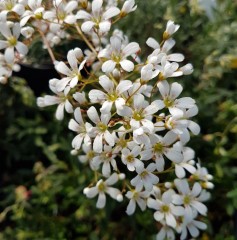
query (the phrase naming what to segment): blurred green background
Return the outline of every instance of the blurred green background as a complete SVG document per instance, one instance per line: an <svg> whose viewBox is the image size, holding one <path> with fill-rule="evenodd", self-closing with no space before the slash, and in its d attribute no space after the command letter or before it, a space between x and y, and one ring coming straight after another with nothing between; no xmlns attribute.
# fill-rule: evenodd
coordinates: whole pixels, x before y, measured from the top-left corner
<svg viewBox="0 0 237 240"><path fill-rule="evenodd" d="M126 202L120 204L110 201L105 210L98 210L95 206L95 200L87 200L82 193L82 189L89 184L91 172L88 167L79 163L76 157L70 156L71 142L73 135L67 128L67 121L59 122L54 119L55 108L51 107L43 110L38 109L34 94L23 79L14 78L5 86L0 86L0 221L0 239L13 240L44 239L42 240L85 239L97 240L130 239L154 239L158 227L153 220L152 214L149 210L143 213L139 211L132 217L128 217L125 212ZM237 134L237 0L220 0L212 7L207 5L213 0L154 0L148 1L136 0L138 7L135 12L127 16L119 25L129 37L131 41L137 41L143 49L141 54L145 56L151 51L145 46L146 39L151 36L160 41L167 21L171 19L182 26L175 35L176 45L174 51L184 54L187 62L191 62L194 66L194 73L190 76L184 77L180 80L184 86L184 95L195 98L199 107L199 113L196 119L202 129L201 134L193 138L189 145L196 150L196 156L214 177L215 188L211 191L213 196L208 203L209 212L207 221L208 227L207 231L201 235L199 239L232 240L237 239Z"/></svg>

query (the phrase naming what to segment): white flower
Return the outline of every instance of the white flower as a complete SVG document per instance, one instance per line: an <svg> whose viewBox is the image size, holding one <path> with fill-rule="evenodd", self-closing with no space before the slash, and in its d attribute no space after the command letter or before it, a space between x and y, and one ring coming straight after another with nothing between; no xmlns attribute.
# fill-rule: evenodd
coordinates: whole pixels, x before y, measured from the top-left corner
<svg viewBox="0 0 237 240"><path fill-rule="evenodd" d="M194 184L191 191L188 183L186 179L175 179L174 183L179 193L180 194L175 194L174 193L172 202L177 205L183 205L185 209L185 217L192 216L193 216L193 212L197 211L199 213L203 215L206 215L207 211L207 207L202 203L201 202L204 198L205 200L209 198L209 193L206 193L208 192L202 190L202 188L198 182L194 183Z"/></svg>
<svg viewBox="0 0 237 240"><path fill-rule="evenodd" d="M117 165L115 159L115 158L117 155L117 153L113 150L111 146L105 145L104 146L104 151L99 154L93 158L92 163L95 169L98 169L101 163L103 164L102 168L102 172L103 176L108 177L111 175L111 166L112 166L114 171L117 171Z"/></svg>
<svg viewBox="0 0 237 240"><path fill-rule="evenodd" d="M92 198L96 196L97 195L99 195L98 198L96 205L97 208L104 208L106 203L106 197L105 193L109 194L111 198L112 198L120 202L123 200L123 197L120 191L117 189L113 187L109 187L112 185L116 183L119 179L119 175L117 173L113 173L106 181L103 181L102 179L98 181L95 187L87 188L84 189L84 193L88 198Z"/></svg>
<svg viewBox="0 0 237 240"><path fill-rule="evenodd" d="M136 169L136 171L138 174L136 177L131 180L131 184L136 188L136 191L141 191L144 185L146 191L149 191L149 193L152 189L154 184L156 184L159 182L159 178L155 175L153 173L156 168L155 164L151 163L152 164L149 164L147 168L141 167Z"/></svg>
<svg viewBox="0 0 237 240"><path fill-rule="evenodd" d="M115 89L114 83L105 75L99 77L99 83L107 93L107 94L102 91L93 89L89 93L89 97L92 103L101 103L102 105L100 111L104 113L110 112L112 107L113 103L115 103L116 109L121 109L124 104L125 106L125 101L123 97L122 98L122 93L126 91L130 88L132 87L132 82L128 80L124 80L119 83Z"/></svg>
<svg viewBox="0 0 237 240"><path fill-rule="evenodd" d="M179 68L179 72L180 70L183 74L184 75L189 75L193 72L193 68L192 64L189 63L183 66L184 67Z"/></svg>
<svg viewBox="0 0 237 240"><path fill-rule="evenodd" d="M88 102L85 95L85 92L77 92L73 94L73 98L78 102L80 106L82 105L86 105Z"/></svg>
<svg viewBox="0 0 237 240"><path fill-rule="evenodd" d="M68 24L74 24L76 21L76 16L72 13L76 8L77 10L78 5L77 1L69 1L68 3L64 3L63 0L57 0L53 2L54 4L54 9L50 11L46 11L43 16L44 19L49 20L56 21L60 23L61 24L64 22Z"/></svg>
<svg viewBox="0 0 237 240"><path fill-rule="evenodd" d="M28 27L23 27L21 30L21 34L26 38L31 38L33 33L34 33L34 28L27 26Z"/></svg>
<svg viewBox="0 0 237 240"><path fill-rule="evenodd" d="M44 107L53 105L58 104L58 106L56 112L56 119L61 120L64 118L64 108L68 113L72 113L73 112L73 108L71 103L70 102L67 98L65 94L66 93L58 92L56 88L57 83L61 80L55 79L51 79L49 82L49 86L52 91L56 94L56 96L46 95L43 97L41 97L37 98L37 105L40 107Z"/></svg>
<svg viewBox="0 0 237 240"><path fill-rule="evenodd" d="M3 49L5 49L5 56L11 58L15 56L14 49L16 49L18 53L23 54L21 55L26 55L28 51L28 49L26 45L19 41L18 40L18 39L20 35L21 28L19 24L20 23L14 23L11 31L10 27L6 24L8 23L0 23L0 32L6 40L0 40L0 50Z"/></svg>
<svg viewBox="0 0 237 240"><path fill-rule="evenodd" d="M193 160L195 152L190 148L188 147L184 147L183 150L183 158L182 162L179 163L175 163L175 173L178 178L184 178L186 175L185 170L193 174L196 170L197 169L193 166L194 164L194 160ZM174 143L174 148L180 144L175 144Z"/></svg>
<svg viewBox="0 0 237 240"><path fill-rule="evenodd" d="M63 78L58 82L57 87L57 91L62 91L67 87L69 90L77 85L78 81L82 79L81 71L83 68L85 64L86 60L82 61L78 67L78 61L76 55L78 48L72 50L70 50L67 55L67 59L71 68L71 69L63 62L62 61L56 64L55 67L57 71L67 76Z"/></svg>
<svg viewBox="0 0 237 240"><path fill-rule="evenodd" d="M129 72L133 71L134 67L134 63L132 61L128 60L127 61L127 57L132 55L136 53L140 50L138 43L134 42L132 42L126 45L122 45L122 41L119 37L115 36L114 36L110 38L110 43L111 43L107 48L102 50L98 55L99 58L107 59L108 60L104 62L102 66L102 71L108 73L112 72L115 68L116 67L121 67L124 71Z"/></svg>
<svg viewBox="0 0 237 240"><path fill-rule="evenodd" d="M70 120L68 125L69 129L78 133L78 135L73 139L72 143L72 147L76 149L80 149L81 145L84 139L84 143L87 145L89 145L91 144L91 140L89 134L88 134L91 128L92 128L91 124L87 123L88 122L84 123L81 113L81 109L79 108L80 107L76 108L74 112L75 120L73 119Z"/></svg>
<svg viewBox="0 0 237 240"><path fill-rule="evenodd" d="M142 126L147 129L151 134L154 130L154 126L151 120L154 113L155 113L160 109L158 105L153 102L149 105L147 101L145 101L144 95L138 94L134 96L133 101L133 106L129 107L128 106L124 106L121 110L119 108L118 113L121 117L122 116L129 118L131 127L135 130L140 128Z"/></svg>
<svg viewBox="0 0 237 240"><path fill-rule="evenodd" d="M210 189L212 189L214 186L212 182L209 181L213 179L213 176L212 175L208 173L208 171L205 167L201 167L201 166L198 162L197 165L197 170L195 171L191 177L196 180L200 180L203 181L201 184L203 188Z"/></svg>
<svg viewBox="0 0 237 240"><path fill-rule="evenodd" d="M159 72L159 70L158 69L154 70L153 67L153 65L152 64L148 64L144 66L143 66L141 70L141 83L147 82L152 79L158 76Z"/></svg>
<svg viewBox="0 0 237 240"><path fill-rule="evenodd" d="M156 240L175 240L175 234L173 228L172 228L165 223L165 221L161 221L162 226L163 225L159 232L156 236Z"/></svg>
<svg viewBox="0 0 237 240"><path fill-rule="evenodd" d="M162 106L168 108L170 113L173 115L183 115L183 109L189 109L195 106L195 100L189 97L185 97L177 99L177 98L181 93L183 89L183 88L180 83L175 82L171 84L171 87L167 81L162 81L157 84L157 85L163 99L163 101L159 100L153 101L160 106Z"/></svg>
<svg viewBox="0 0 237 240"><path fill-rule="evenodd" d="M162 56L164 57L161 60L161 65L157 65L156 68L160 71L158 76L160 81L166 80L167 78L174 77L178 77L184 74L182 73L184 72L179 71L179 66L177 62L174 62L170 63L170 62L166 60L166 56Z"/></svg>
<svg viewBox="0 0 237 240"><path fill-rule="evenodd" d="M141 159L144 160L148 160L155 159L156 165L157 170L161 172L162 171L164 170L165 161L163 156L165 156L170 160L176 163L178 163L182 161L183 160L183 156L181 152L182 151L182 147L178 148L173 148L172 145L176 140L177 142L177 135L171 132L169 132L163 137L162 137L158 135L151 135L150 138L150 146L146 147L146 149L145 150L141 152Z"/></svg>
<svg viewBox="0 0 237 240"><path fill-rule="evenodd" d="M96 127L93 127L93 129L91 131L92 134L96 136L95 137L93 144L93 150L96 152L100 153L102 152L103 142L103 138L110 146L114 146L115 142L114 140L114 136L108 131L108 124L110 120L111 116L111 113L103 114L101 114L101 119L99 116L94 106L93 106L88 109L87 114L89 118L92 122L96 124Z"/></svg>
<svg viewBox="0 0 237 240"><path fill-rule="evenodd" d="M2 20L2 22L3 22L7 20L7 15L9 12L13 12L19 15L21 15L23 14L25 9L23 5L17 2L19 1L16 0L3 0L5 1L0 1L0 20Z"/></svg>
<svg viewBox="0 0 237 240"><path fill-rule="evenodd" d="M166 119L166 124L165 124L167 129L172 129L173 132L177 134L183 144L186 144L190 139L190 132L194 134L195 135L199 134L200 130L200 126L196 123L188 119L196 115L198 111L198 109L196 105L192 105L194 106L186 110L181 108L177 112L176 108L174 112L172 109L173 114L177 114L171 117L168 116ZM179 98L175 100L179 101ZM180 99L184 99L186 98L182 98Z"/></svg>
<svg viewBox="0 0 237 240"><path fill-rule="evenodd" d="M92 163L93 158L95 157L97 153L96 153L92 150L92 146L91 144L89 145L83 144L82 147L82 149L85 154L86 155L80 155L78 156L78 160L82 163L89 163L89 165L91 169L91 170L95 171L96 170L94 165Z"/></svg>
<svg viewBox="0 0 237 240"><path fill-rule="evenodd" d="M198 237L199 233L199 229L201 230L205 230L207 227L208 226L204 223L200 221L194 219L197 217L197 214L194 214L194 216L192 215L188 217L190 218L184 218L183 222L180 227L180 230L179 230L181 233L180 239L183 240L187 239L188 232L189 230L189 232L193 238L194 238Z"/></svg>
<svg viewBox="0 0 237 240"><path fill-rule="evenodd" d="M174 22L170 20L167 22L165 33L164 31L163 37L164 39L168 39L169 38L179 29L180 25L174 24Z"/></svg>
<svg viewBox="0 0 237 240"><path fill-rule="evenodd" d="M173 47L175 44L175 40L171 39L166 40L161 48L160 44L153 38L148 38L148 39L146 42L148 46L154 49L154 51L148 57L148 63L150 63L154 64L154 66L161 63L161 61L181 62L184 60L184 55L179 53L175 53L169 54L168 53ZM185 70L184 68L183 70ZM180 72L180 69L179 70Z"/></svg>
<svg viewBox="0 0 237 240"><path fill-rule="evenodd" d="M28 4L27 5L29 8L29 10L26 10L23 14L21 18L20 25L22 27L28 22L30 18L41 19L42 19L44 10L44 7L42 7L42 0L28 0Z"/></svg>
<svg viewBox="0 0 237 240"><path fill-rule="evenodd" d="M163 220L165 220L165 223L169 226L175 228L177 224L175 216L183 216L184 214L184 208L180 206L174 206L172 203L172 198L175 193L172 189L170 189L162 194L162 196L161 200L159 199L157 199L149 198L147 202L147 206L150 208L157 210L154 214L154 216L155 220L159 222Z"/></svg>
<svg viewBox="0 0 237 240"><path fill-rule="evenodd" d="M12 76L12 72L14 71L16 72L20 71L20 66L17 64L15 62L14 56L8 54L8 56L6 53L2 54L0 52L0 83L5 84L7 83L8 78Z"/></svg>
<svg viewBox="0 0 237 240"><path fill-rule="evenodd" d="M91 14L83 10L78 11L78 12L76 16L77 19L84 19L85 21L81 26L82 31L87 33L91 31L93 28L100 33L105 33L109 31L111 26L111 24L110 19L119 14L120 10L116 7L111 7L104 12L102 7L103 3L103 0L93 0L92 3L92 10Z"/></svg>
<svg viewBox="0 0 237 240"><path fill-rule="evenodd" d="M133 190L127 192L125 196L129 199L130 199L129 203L127 207L126 212L128 215L132 215L135 212L136 208L136 204L138 204L138 205L143 212L146 208L146 200L149 196L149 192L145 191L139 192L141 191L136 191L135 189L131 189Z"/></svg>
<svg viewBox="0 0 237 240"><path fill-rule="evenodd" d="M143 168L144 166L143 162L138 159L137 157L140 153L141 152L141 148L138 146L137 146L133 148L131 152L128 148L123 148L122 151L122 158L121 156L122 161L127 167L129 171L135 171L135 169L139 168Z"/></svg>
<svg viewBox="0 0 237 240"><path fill-rule="evenodd" d="M137 6L136 4L135 6L135 0L129 0L125 1L121 10L120 15L122 17L126 16L127 14L136 10Z"/></svg>

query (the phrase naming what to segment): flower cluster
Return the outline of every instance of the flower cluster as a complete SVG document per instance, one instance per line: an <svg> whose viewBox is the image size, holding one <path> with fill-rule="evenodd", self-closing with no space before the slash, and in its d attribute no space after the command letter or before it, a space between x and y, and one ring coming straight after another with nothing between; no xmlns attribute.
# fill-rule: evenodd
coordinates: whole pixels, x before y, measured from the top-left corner
<svg viewBox="0 0 237 240"><path fill-rule="evenodd" d="M180 27L172 21L168 21L160 43L156 39L149 37L146 43L150 48L150 54L142 61L139 56L142 50L137 42L130 42L125 34L117 29L110 33L111 26L128 14L136 10L135 0L124 1L121 6L115 1L92 0L72 0L68 1L56 0L47 5L43 5L41 0L34 1L30 0L8 0L0 4L0 31L3 38L0 42L1 56L0 79L2 83L6 83L13 70L18 70L16 64L22 60L27 53L28 46L39 33L60 77L49 80L49 86L53 94L38 98L37 102L40 107L57 105L56 116L57 120L63 120L65 111L73 115L68 125L69 129L76 133L72 143L72 154L77 155L80 162L88 165L95 174L97 180L84 189L84 194L89 198L99 197L96 204L97 208L104 208L106 204L106 195L120 202L125 199L129 200L126 211L128 215L134 214L136 209L144 210L148 208L154 210L154 220L159 222L163 226L157 235L157 239L174 239L177 232L181 239L186 239L189 233L193 237L197 237L200 230L206 229L206 224L200 221L200 215L206 216L207 208L204 203L209 197L207 190L214 186L210 181L212 177L207 170L194 160L195 156L194 150L187 146L191 135L197 135L201 127L191 119L199 112L195 100L181 95L183 89L182 85L174 80L178 77L192 73L193 69L191 64L182 64L184 57L182 53L170 53L175 44L173 36ZM53 52L53 46L73 34L73 38L84 41L87 45L88 49L75 48L68 51L67 60L57 59ZM11 16L17 16L15 22Z"/></svg>

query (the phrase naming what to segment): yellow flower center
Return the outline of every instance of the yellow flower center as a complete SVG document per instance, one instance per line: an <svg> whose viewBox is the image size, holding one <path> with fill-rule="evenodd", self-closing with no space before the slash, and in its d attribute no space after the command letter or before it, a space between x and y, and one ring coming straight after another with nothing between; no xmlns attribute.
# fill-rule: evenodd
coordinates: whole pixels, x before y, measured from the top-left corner
<svg viewBox="0 0 237 240"><path fill-rule="evenodd" d="M101 132L105 132L107 130L107 126L101 122L99 124L98 122L98 127Z"/></svg>
<svg viewBox="0 0 237 240"><path fill-rule="evenodd" d="M140 174L141 178L145 178L148 174L148 172L146 171L144 171Z"/></svg>
<svg viewBox="0 0 237 240"><path fill-rule="evenodd" d="M116 93L113 93L108 95L108 100L112 102L116 101L118 97Z"/></svg>
<svg viewBox="0 0 237 240"><path fill-rule="evenodd" d="M119 64L119 63L121 60L122 59L120 55L116 53L112 53L111 58L112 60L118 64Z"/></svg>
<svg viewBox="0 0 237 240"><path fill-rule="evenodd" d="M57 16L59 20L64 20L66 16L66 13L64 12L59 12Z"/></svg>
<svg viewBox="0 0 237 240"><path fill-rule="evenodd" d="M130 163L134 162L134 156L132 155L128 155L127 158L126 158L129 163Z"/></svg>
<svg viewBox="0 0 237 240"><path fill-rule="evenodd" d="M154 151L157 153L162 153L163 151L163 145L160 143L156 143L154 146Z"/></svg>
<svg viewBox="0 0 237 240"><path fill-rule="evenodd" d="M135 111L133 114L133 119L136 119L134 120L139 121L143 119L143 117L142 112Z"/></svg>
<svg viewBox="0 0 237 240"><path fill-rule="evenodd" d="M40 13L36 13L35 16L36 19L42 19L43 15L42 12L38 12Z"/></svg>
<svg viewBox="0 0 237 240"><path fill-rule="evenodd" d="M12 10L13 6L14 8L14 5L12 1L7 1L5 4L5 6L6 10L10 10L8 11Z"/></svg>
<svg viewBox="0 0 237 240"><path fill-rule="evenodd" d="M170 209L168 205L164 205L161 207L161 211L165 213L168 213Z"/></svg>
<svg viewBox="0 0 237 240"><path fill-rule="evenodd" d="M95 155L93 151L89 151L87 154L87 158L90 159L92 159Z"/></svg>
<svg viewBox="0 0 237 240"><path fill-rule="evenodd" d="M13 46L12 47L16 46L17 42L17 39L13 36L9 38L8 37L8 42L9 46Z"/></svg>
<svg viewBox="0 0 237 240"><path fill-rule="evenodd" d="M190 204L191 200L189 196L185 196L183 200L185 205L186 205Z"/></svg>
<svg viewBox="0 0 237 240"><path fill-rule="evenodd" d="M168 108L173 106L174 100L167 98L165 98L164 101L165 106Z"/></svg>
<svg viewBox="0 0 237 240"><path fill-rule="evenodd" d="M106 187L102 181L98 186L98 190L101 192L104 192L106 188Z"/></svg>

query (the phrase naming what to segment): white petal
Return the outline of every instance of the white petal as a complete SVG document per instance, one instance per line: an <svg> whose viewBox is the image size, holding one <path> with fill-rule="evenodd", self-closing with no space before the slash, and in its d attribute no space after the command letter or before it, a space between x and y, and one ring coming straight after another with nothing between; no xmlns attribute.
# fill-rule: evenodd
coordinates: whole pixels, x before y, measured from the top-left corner
<svg viewBox="0 0 237 240"><path fill-rule="evenodd" d="M117 50L115 51L120 52L122 44L122 43L121 39L117 36L113 36L110 38L110 42L113 50Z"/></svg>
<svg viewBox="0 0 237 240"><path fill-rule="evenodd" d="M65 8L66 9L64 9L66 13L70 13L77 8L78 4L76 1L72 1L68 2L68 3Z"/></svg>
<svg viewBox="0 0 237 240"><path fill-rule="evenodd" d="M157 85L161 94L163 98L167 97L169 94L169 88L170 90L169 85L167 81L161 81L163 82L159 82Z"/></svg>
<svg viewBox="0 0 237 240"><path fill-rule="evenodd" d="M0 33L7 39L12 36L12 34L10 30L10 29L6 23L0 23Z"/></svg>
<svg viewBox="0 0 237 240"><path fill-rule="evenodd" d="M95 13L99 12L101 10L103 2L103 0L93 0L92 3L92 12Z"/></svg>
<svg viewBox="0 0 237 240"><path fill-rule="evenodd" d="M70 76L71 75L71 71L68 67L64 62L58 62L60 63L56 64L55 69L59 72L67 76Z"/></svg>
<svg viewBox="0 0 237 240"><path fill-rule="evenodd" d="M87 114L91 121L95 123L96 124L100 122L100 119L98 114L94 106L93 106L89 108L87 112Z"/></svg>
<svg viewBox="0 0 237 240"><path fill-rule="evenodd" d="M179 152L173 149L168 149L165 153L164 151L165 156L172 161L176 163L180 163L183 159L183 155Z"/></svg>
<svg viewBox="0 0 237 240"><path fill-rule="evenodd" d="M98 153L101 153L102 151L102 134L98 134L94 140L93 146L93 150Z"/></svg>
<svg viewBox="0 0 237 240"><path fill-rule="evenodd" d="M60 103L57 108L56 113L56 119L58 120L62 120L64 117L64 103Z"/></svg>
<svg viewBox="0 0 237 240"><path fill-rule="evenodd" d="M174 99L175 99L179 96L183 89L182 85L176 82L175 82L171 84L170 95L171 98Z"/></svg>
<svg viewBox="0 0 237 240"><path fill-rule="evenodd" d="M99 29L101 33L105 33L109 31L111 27L111 23L108 21L102 21L104 22L100 22L99 25Z"/></svg>
<svg viewBox="0 0 237 240"><path fill-rule="evenodd" d="M176 227L176 222L175 217L171 214L169 213L165 215L165 219L167 224L168 225L174 228Z"/></svg>
<svg viewBox="0 0 237 240"><path fill-rule="evenodd" d="M207 212L207 208L204 204L197 201L192 201L191 203L191 207L192 206L201 214L205 216Z"/></svg>
<svg viewBox="0 0 237 240"><path fill-rule="evenodd" d="M104 137L106 141L110 146L114 146L115 142L114 144L114 138L112 134L108 131L106 131L104 135Z"/></svg>
<svg viewBox="0 0 237 240"><path fill-rule="evenodd" d="M102 71L108 73L109 73L113 71L116 65L117 64L113 61L111 60L107 60L109 61L104 62L102 66Z"/></svg>
<svg viewBox="0 0 237 240"><path fill-rule="evenodd" d="M168 61L181 62L184 60L184 55L182 54L175 53L177 54L170 54L167 58Z"/></svg>
<svg viewBox="0 0 237 240"><path fill-rule="evenodd" d="M178 178L184 178L185 177L185 173L184 169L180 166L179 165L175 165L175 173Z"/></svg>
<svg viewBox="0 0 237 240"><path fill-rule="evenodd" d="M65 108L66 112L71 113L73 112L73 107L69 100L67 99L66 98L65 104Z"/></svg>
<svg viewBox="0 0 237 240"><path fill-rule="evenodd" d="M108 177L110 176L111 172L110 163L106 161L106 163L105 161L102 167L102 172L103 176Z"/></svg>
<svg viewBox="0 0 237 240"><path fill-rule="evenodd" d="M116 90L119 95L126 91L132 87L132 82L128 80L124 80L120 82L116 88Z"/></svg>
<svg viewBox="0 0 237 240"><path fill-rule="evenodd" d="M89 20L91 17L91 15L85 11L83 10L81 10L77 12L76 17L78 19L84 19Z"/></svg>
<svg viewBox="0 0 237 240"><path fill-rule="evenodd" d="M99 90L94 89L90 91L88 95L89 95L89 97L92 103L95 103L103 101L106 99L106 94L103 92Z"/></svg>
<svg viewBox="0 0 237 240"><path fill-rule="evenodd" d="M80 134L78 135L73 139L72 143L72 147L76 149L80 149L81 147L82 142L84 137Z"/></svg>
<svg viewBox="0 0 237 240"><path fill-rule="evenodd" d="M164 213L160 212L161 211L156 211L154 214L154 219L159 222L164 218Z"/></svg>
<svg viewBox="0 0 237 240"><path fill-rule="evenodd" d="M106 75L102 75L104 76L99 77L99 82L102 87L109 93L112 93L114 88L114 84Z"/></svg>
<svg viewBox="0 0 237 240"><path fill-rule="evenodd" d="M88 21L84 22L81 26L82 31L87 33L88 32L92 29L95 24L95 23L91 21Z"/></svg>
<svg viewBox="0 0 237 240"><path fill-rule="evenodd" d="M160 49L160 45L159 44L155 39L150 37L149 39L148 37L148 41L147 39L146 44L150 47L154 49Z"/></svg>
<svg viewBox="0 0 237 240"><path fill-rule="evenodd" d="M20 29L21 31L20 24L19 23L15 23L12 29L13 33L13 36L18 39L20 35Z"/></svg>
<svg viewBox="0 0 237 240"><path fill-rule="evenodd" d="M116 7L111 7L103 14L103 18L106 20L107 20L119 14L120 12L120 10Z"/></svg>
<svg viewBox="0 0 237 240"><path fill-rule="evenodd" d="M70 130L77 132L79 127L79 124L73 119L72 118L69 122L68 127Z"/></svg>
<svg viewBox="0 0 237 240"><path fill-rule="evenodd" d="M132 63L130 60L125 60L127 59L120 61L120 64L123 69L128 72L129 72L133 71L134 67L133 61Z"/></svg>
<svg viewBox="0 0 237 240"><path fill-rule="evenodd" d="M126 212L128 215L132 215L135 211L136 207L135 200L133 199L132 198L129 202L128 206L127 207Z"/></svg>
<svg viewBox="0 0 237 240"><path fill-rule="evenodd" d="M7 41L0 40L0 50L8 47L8 45Z"/></svg>
<svg viewBox="0 0 237 240"><path fill-rule="evenodd" d="M104 208L105 206L106 201L106 197L104 193L99 193L99 195L96 205L97 208Z"/></svg>
<svg viewBox="0 0 237 240"><path fill-rule="evenodd" d="M190 130L194 135L198 135L200 132L200 126L196 123L192 121L189 121L189 123L188 127Z"/></svg>
<svg viewBox="0 0 237 240"><path fill-rule="evenodd" d="M125 48L124 47L122 51L124 55L124 57L126 57L136 53L140 50L140 48L138 44L139 43L133 42L129 43Z"/></svg>
<svg viewBox="0 0 237 240"><path fill-rule="evenodd" d="M74 115L76 120L79 124L84 125L84 121L83 121L81 113L81 110L78 106L75 110Z"/></svg>
<svg viewBox="0 0 237 240"><path fill-rule="evenodd" d="M69 82L70 80L70 78L63 78L57 82L56 87L57 91L59 92L63 91Z"/></svg>

